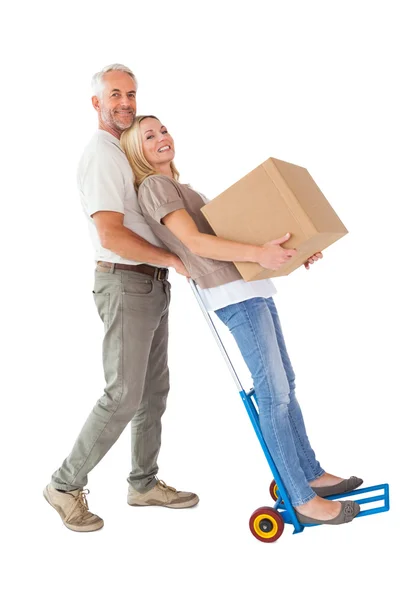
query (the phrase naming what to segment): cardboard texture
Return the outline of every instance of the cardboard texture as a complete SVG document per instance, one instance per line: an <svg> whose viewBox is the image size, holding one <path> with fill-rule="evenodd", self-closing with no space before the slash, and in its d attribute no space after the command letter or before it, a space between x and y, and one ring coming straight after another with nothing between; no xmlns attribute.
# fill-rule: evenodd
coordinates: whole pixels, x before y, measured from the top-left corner
<svg viewBox="0 0 400 600"><path fill-rule="evenodd" d="M348 233L345 227L311 176L305 168L274 158L270 158L203 207L202 211L217 236L236 241L259 245L278 238L289 232L293 235L282 247L297 249L297 255L277 271L265 269L256 263L234 262L245 282L287 275L302 265L312 254L323 250Z"/></svg>

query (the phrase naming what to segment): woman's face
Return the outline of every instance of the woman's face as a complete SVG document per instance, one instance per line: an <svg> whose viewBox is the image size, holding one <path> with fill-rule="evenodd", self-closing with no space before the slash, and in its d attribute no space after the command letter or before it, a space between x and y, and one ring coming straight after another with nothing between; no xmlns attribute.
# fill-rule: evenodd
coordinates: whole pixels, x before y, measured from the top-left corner
<svg viewBox="0 0 400 600"><path fill-rule="evenodd" d="M172 161L175 155L174 146L174 142L167 130L165 126L161 124L159 120L154 118L145 118L140 124L140 130L143 148L143 152L146 159L156 170L162 164L168 163Z"/></svg>

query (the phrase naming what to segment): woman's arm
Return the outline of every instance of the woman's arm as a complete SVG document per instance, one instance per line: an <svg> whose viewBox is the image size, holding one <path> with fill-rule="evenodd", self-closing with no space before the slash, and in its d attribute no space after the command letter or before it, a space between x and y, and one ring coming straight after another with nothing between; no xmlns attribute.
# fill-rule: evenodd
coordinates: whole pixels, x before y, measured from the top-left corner
<svg viewBox="0 0 400 600"><path fill-rule="evenodd" d="M285 249L279 246L290 238L289 234L260 246L231 241L211 235L199 232L198 228L186 209L179 209L162 217L162 222L192 253L202 257L225 261L240 261L258 263L265 268L276 270L297 254L295 249Z"/></svg>

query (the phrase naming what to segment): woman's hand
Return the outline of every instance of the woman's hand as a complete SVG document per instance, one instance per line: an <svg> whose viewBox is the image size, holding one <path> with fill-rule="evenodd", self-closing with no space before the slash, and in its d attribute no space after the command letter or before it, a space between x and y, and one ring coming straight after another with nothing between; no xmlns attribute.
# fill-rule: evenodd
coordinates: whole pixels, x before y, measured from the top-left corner
<svg viewBox="0 0 400 600"><path fill-rule="evenodd" d="M311 264L312 264L318 260L323 258L323 256L322 252L317 252L309 258L307 260L304 264L305 267L308 271L309 269Z"/></svg>
<svg viewBox="0 0 400 600"><path fill-rule="evenodd" d="M288 233L277 240L273 240L263 245L259 262L259 264L265 268L273 270L277 270L290 260L297 253L297 249L285 249L280 246L289 239L292 234Z"/></svg>

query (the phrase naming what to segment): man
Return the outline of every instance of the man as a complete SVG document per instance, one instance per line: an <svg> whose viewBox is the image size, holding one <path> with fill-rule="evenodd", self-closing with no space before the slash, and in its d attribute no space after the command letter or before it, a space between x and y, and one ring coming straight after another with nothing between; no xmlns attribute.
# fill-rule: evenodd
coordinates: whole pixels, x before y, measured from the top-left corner
<svg viewBox="0 0 400 600"><path fill-rule="evenodd" d="M87 475L104 456L131 420L132 432L132 469L128 478L128 504L135 506L156 505L178 508L194 506L199 500L196 494L178 491L156 478L158 470L157 461L161 443L161 418L165 408L169 385L167 358L168 328L168 311L170 296L167 267L173 267L179 274L188 275L178 256L170 253L152 233L140 210L133 184L133 174L119 143L120 134L131 125L135 116L137 83L131 70L119 63L106 67L93 77L93 105L98 114L99 129L84 151L78 170L78 182L82 204L88 219L91 237L96 251L94 298L100 316L104 324L103 360L106 383L104 394L96 404L83 427L69 455L52 477L52 481L44 490L45 499L57 510L66 526L75 531L94 531L105 525L102 519L89 511L86 496Z"/></svg>

